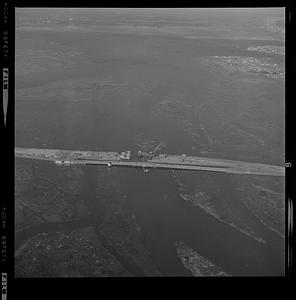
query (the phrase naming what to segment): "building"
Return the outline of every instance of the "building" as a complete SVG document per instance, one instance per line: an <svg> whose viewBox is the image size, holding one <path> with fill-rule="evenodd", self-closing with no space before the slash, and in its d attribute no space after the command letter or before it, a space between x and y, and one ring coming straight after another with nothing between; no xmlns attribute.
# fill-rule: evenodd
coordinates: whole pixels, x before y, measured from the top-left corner
<svg viewBox="0 0 296 300"><path fill-rule="evenodd" d="M152 158L153 157L153 153L152 152L148 153L149 152L144 152L140 150L140 152L139 150L137 154L139 157L146 158Z"/></svg>
<svg viewBox="0 0 296 300"><path fill-rule="evenodd" d="M129 160L131 157L131 151L127 150L122 152L121 152L119 157L122 159Z"/></svg>

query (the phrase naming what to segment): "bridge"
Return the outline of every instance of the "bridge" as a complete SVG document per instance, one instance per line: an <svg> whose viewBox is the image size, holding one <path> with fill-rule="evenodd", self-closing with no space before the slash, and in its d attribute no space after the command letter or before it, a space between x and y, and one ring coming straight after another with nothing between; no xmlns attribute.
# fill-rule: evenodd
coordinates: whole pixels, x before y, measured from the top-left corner
<svg viewBox="0 0 296 300"><path fill-rule="evenodd" d="M33 159L53 161L55 164L67 166L76 165L103 165L109 168L114 167L123 167L142 168L146 172L152 169L183 170L192 171L206 171L236 174L262 175L269 176L285 176L285 168L280 166L257 163L221 159L205 157L181 155L169 155L165 154L141 156L133 157L131 151L124 151L120 153L114 152L79 151L51 149L23 148L15 148L15 157L19 157Z"/></svg>

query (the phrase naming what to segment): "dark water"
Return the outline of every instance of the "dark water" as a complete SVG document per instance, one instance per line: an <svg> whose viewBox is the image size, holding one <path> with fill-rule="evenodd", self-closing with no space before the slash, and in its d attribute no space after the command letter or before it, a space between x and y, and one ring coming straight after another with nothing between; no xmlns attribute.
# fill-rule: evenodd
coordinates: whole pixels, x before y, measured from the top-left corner
<svg viewBox="0 0 296 300"><path fill-rule="evenodd" d="M168 171L157 171L147 174L143 174L139 171L127 170L122 178L129 200L132 204L137 219L151 240L150 249L159 268L167 275L187 274L181 271L180 263L176 257L175 242L182 240L192 247L200 254L221 267L225 272L235 275L281 275L283 268L283 259L281 255L283 244L275 234L257 222L255 227L267 240L267 245L262 244L231 227L218 221L199 208L193 208L178 196L178 191ZM237 206L237 200L234 196L234 192L228 180L221 178L212 182L215 185L219 185L223 196L218 200L223 201L227 196L232 206ZM245 207L240 206L237 213L248 219L254 219L254 216L246 216L248 213ZM195 179L198 186L198 174Z"/></svg>
<svg viewBox="0 0 296 300"><path fill-rule="evenodd" d="M282 119L280 113L283 109L283 83L269 81L249 82L243 79L216 73L199 63L199 58L208 55L249 55L245 48L262 44L278 44L282 42L270 40L277 33L264 31L262 24L264 18L278 15L277 11L252 14L230 15L225 11L220 15L211 12L209 19L204 14L190 15L191 20L197 20L202 30L189 35L208 35L219 39L192 40L174 35L152 35L109 33L98 33L92 29L88 32L55 30L43 32L33 29L17 33L16 43L18 51L33 50L31 65L35 68L24 75L17 73L16 89L41 87L46 84L68 79L75 87L75 80L95 77L110 78L116 82L128 83L128 88L119 89L101 100L94 91L90 102L82 100L76 95L66 101L58 95L50 96L42 92L33 98L16 98L16 147L26 147L108 151L139 150L134 138L140 134L146 139L165 140L166 146L163 151L169 153L199 155L199 143L206 140L199 129L199 139L196 143L176 118L155 117L154 109L159 102L170 99L195 106L205 103L216 103L205 110L200 118L206 128L211 130L212 139L219 141L214 157L271 163L278 163L282 160L278 147L272 155L268 152L271 144L282 145ZM176 183L168 171L153 171L147 174L140 170L124 168L110 170L110 180L118 183L122 195L126 195L130 206L141 228L154 262L162 274L170 276L182 275L187 276L191 274L182 264L177 255L175 242L183 241L203 256L219 266L227 273L234 275L284 275L284 241L259 222L238 199L237 188L229 175L210 175L206 178L200 173L191 173L191 187L196 186L210 195L215 207L223 207L222 203L231 208L231 212L252 226L255 232L268 243L263 244L247 236L229 225L220 222L210 215L180 198ZM98 228L105 215L105 208L95 193L99 172L105 172L96 167L83 167L84 175L81 196L91 212L89 219L65 224L42 224L40 232L83 226L90 223L105 246L131 273L139 276L143 275L142 271L125 260L101 234ZM262 134L267 137L273 135L273 140L265 140L267 146L263 149L252 149L247 142L244 147L236 148L236 139L219 140L221 123L230 120L255 130L260 128L262 120L266 120L276 126ZM69 17L86 20L84 15L63 12L59 15L52 14L48 11L46 16L60 26L60 22ZM41 70L45 60L49 65L53 57L55 62L61 60L64 65L52 70ZM35 227L15 237L18 246L28 236L35 234L39 230ZM56 52L70 53L74 50L83 53L65 63L66 54L61 58ZM42 21L33 14L21 12L20 16L30 23ZM16 58L16 67L21 66L29 54L24 54L23 58ZM165 18L155 14L155 18L182 19L184 15L178 17L168 14ZM189 113L193 126L198 126L199 119ZM97 19L92 12L86 13L89 23ZM100 21L113 22L117 21L107 14ZM130 18L136 23L134 14L122 17L121 23ZM47 53L46 58L38 58L41 50ZM262 41L250 40L254 36L262 37ZM241 37L242 40L230 40L229 36ZM240 26L228 26L231 21ZM233 131L228 131L227 136L232 137ZM253 117L248 120L246 111ZM189 175L182 173L187 181ZM254 57L264 55L252 53ZM281 58L272 58L281 62Z"/></svg>

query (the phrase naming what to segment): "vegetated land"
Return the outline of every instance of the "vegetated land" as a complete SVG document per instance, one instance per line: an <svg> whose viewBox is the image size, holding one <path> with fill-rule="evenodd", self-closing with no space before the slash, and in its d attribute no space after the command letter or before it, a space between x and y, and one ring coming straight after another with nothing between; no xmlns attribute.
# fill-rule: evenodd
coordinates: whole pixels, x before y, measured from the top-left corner
<svg viewBox="0 0 296 300"><path fill-rule="evenodd" d="M217 266L210 261L200 255L195 251L183 242L178 242L180 243L176 243L177 252L180 259L186 268L190 270L194 276L229 276L228 274L224 272Z"/></svg>
<svg viewBox="0 0 296 300"><path fill-rule="evenodd" d="M135 220L131 210L126 206L124 198L114 192L117 186L108 181L105 174L99 172L98 182L94 196L83 193L85 189L82 170L78 168L59 168L46 164L24 161L20 160L16 162L15 172L16 176L15 189L16 213L15 217L16 227L16 245L15 260L17 277L103 276L136 276L129 268L129 262L136 265L147 276L160 274L154 266L147 251L142 244L141 229ZM101 204L101 208L95 203L84 197L95 197ZM104 237L104 242L95 234L94 229L100 230L100 237ZM100 224L93 223L92 219L99 221L100 219L105 220ZM116 257L116 251L122 256L123 262ZM127 266L123 263L127 260Z"/></svg>
<svg viewBox="0 0 296 300"><path fill-rule="evenodd" d="M109 254L97 237L92 227L85 227L85 228L69 231L62 231L50 233L41 233L34 236L28 240L22 246L16 253L15 258L15 273L16 277L87 277L132 276L113 256Z"/></svg>
<svg viewBox="0 0 296 300"><path fill-rule="evenodd" d="M214 65L216 64L220 66L224 69L228 71L239 71L249 73L260 74L264 74L264 75L275 79L279 79L284 80L285 73L283 69L277 64L272 62L270 58L260 59L248 56L249 57L237 56L216 56L210 57L203 58L203 63L209 65L213 64Z"/></svg>
<svg viewBox="0 0 296 300"><path fill-rule="evenodd" d="M16 217L15 219L17 232L33 225L43 222L56 222L77 220L87 216L89 212L80 197L81 181L81 170L78 168L65 169L59 174L55 174L56 178L49 177L46 173L46 169L54 173L54 167L46 164L18 160L15 165L15 208Z"/></svg>
<svg viewBox="0 0 296 300"><path fill-rule="evenodd" d="M252 51L254 51L266 53L270 54L270 53L278 55L285 55L285 46L278 46L270 45L267 45L263 46L255 46L257 47L252 46L247 48L247 50Z"/></svg>

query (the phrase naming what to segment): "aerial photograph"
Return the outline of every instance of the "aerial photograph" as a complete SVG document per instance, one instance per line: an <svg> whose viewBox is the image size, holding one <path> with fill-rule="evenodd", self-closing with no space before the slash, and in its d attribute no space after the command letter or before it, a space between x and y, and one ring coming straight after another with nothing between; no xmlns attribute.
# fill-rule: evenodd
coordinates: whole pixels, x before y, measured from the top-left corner
<svg viewBox="0 0 296 300"><path fill-rule="evenodd" d="M285 276L285 8L15 8L15 226L14 277L19 278L80 277L230 277Z"/></svg>

